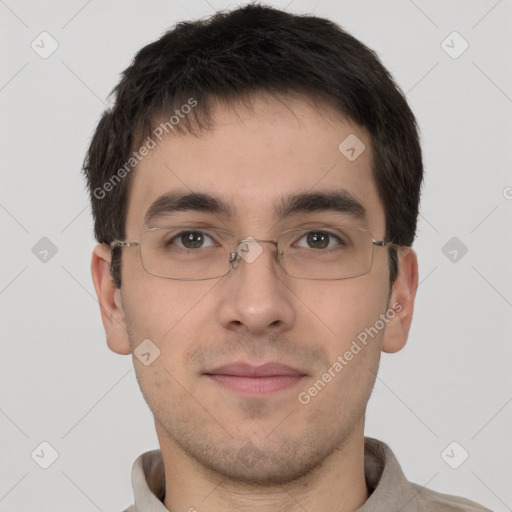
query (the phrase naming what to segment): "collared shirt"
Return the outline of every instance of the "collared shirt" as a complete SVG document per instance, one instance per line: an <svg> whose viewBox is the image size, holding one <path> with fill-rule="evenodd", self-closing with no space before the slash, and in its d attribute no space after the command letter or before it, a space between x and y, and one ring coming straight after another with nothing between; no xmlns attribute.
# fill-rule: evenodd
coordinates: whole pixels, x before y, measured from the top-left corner
<svg viewBox="0 0 512 512"><path fill-rule="evenodd" d="M364 467L366 482L370 495L366 502L354 512L493 512L488 509L474 502L464 498L436 492L411 482L406 479L396 458L387 444L374 438L364 437ZM123 512L169 512L162 503L165 496L165 482L163 461L160 450L154 450L145 453L138 457L132 467L132 481L135 503Z"/></svg>

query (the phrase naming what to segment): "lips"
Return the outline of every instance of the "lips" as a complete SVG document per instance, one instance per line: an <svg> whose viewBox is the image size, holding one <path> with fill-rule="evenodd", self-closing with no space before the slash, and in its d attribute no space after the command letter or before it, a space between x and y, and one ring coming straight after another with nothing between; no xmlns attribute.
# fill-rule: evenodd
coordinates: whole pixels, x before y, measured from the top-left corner
<svg viewBox="0 0 512 512"><path fill-rule="evenodd" d="M303 376L307 374L291 367L275 362L270 362L259 366L254 366L247 363L233 363L221 366L206 373L208 375L228 375L232 376L257 378L261 377L282 376Z"/></svg>
<svg viewBox="0 0 512 512"><path fill-rule="evenodd" d="M275 362L270 362L257 366L241 362L224 365L203 374L213 382L232 392L247 396L258 396L271 394L291 388L297 385L307 374L299 370L283 364Z"/></svg>

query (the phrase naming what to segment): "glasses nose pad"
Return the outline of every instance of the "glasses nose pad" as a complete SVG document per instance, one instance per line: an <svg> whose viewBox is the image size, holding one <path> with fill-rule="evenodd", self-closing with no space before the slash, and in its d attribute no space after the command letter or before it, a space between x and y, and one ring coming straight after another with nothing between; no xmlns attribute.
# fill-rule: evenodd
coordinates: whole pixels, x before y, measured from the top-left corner
<svg viewBox="0 0 512 512"><path fill-rule="evenodd" d="M233 267L231 268L235 269L239 266L240 260L240 256L238 252L238 247L234 252L230 252L229 259L229 264Z"/></svg>
<svg viewBox="0 0 512 512"><path fill-rule="evenodd" d="M239 242L234 251L229 253L229 263L233 269L238 268L242 259L248 263L251 263L259 257L263 252L263 246L258 242L271 242L276 245L276 249L274 253L274 257L278 263L282 263L281 259L283 252L277 249L277 243L274 241L260 240L249 237Z"/></svg>

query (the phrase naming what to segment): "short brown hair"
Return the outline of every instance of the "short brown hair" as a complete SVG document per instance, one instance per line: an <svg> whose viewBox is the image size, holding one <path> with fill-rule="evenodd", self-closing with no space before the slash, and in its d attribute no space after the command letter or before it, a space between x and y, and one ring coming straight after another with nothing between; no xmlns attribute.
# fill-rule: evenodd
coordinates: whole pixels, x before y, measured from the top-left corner
<svg viewBox="0 0 512 512"><path fill-rule="evenodd" d="M159 39L140 50L113 91L114 106L103 113L92 139L83 165L92 204L95 237L100 244L124 239L131 174L126 171L103 198L98 192L129 160L132 153L152 130L157 120L173 113L193 97L198 105L174 127L180 133L194 133L194 125L204 130L212 127L211 113L212 99L231 103L261 91L276 94L296 93L325 100L337 110L370 132L373 157L373 175L386 215L386 239L404 246L411 246L415 237L423 172L422 157L416 120L403 94L374 52L334 23L326 19L309 15L297 15L255 3L229 11L217 13L206 20L179 23ZM117 287L121 286L120 249L113 249L111 273ZM398 276L398 259L396 249L389 247L390 287Z"/></svg>

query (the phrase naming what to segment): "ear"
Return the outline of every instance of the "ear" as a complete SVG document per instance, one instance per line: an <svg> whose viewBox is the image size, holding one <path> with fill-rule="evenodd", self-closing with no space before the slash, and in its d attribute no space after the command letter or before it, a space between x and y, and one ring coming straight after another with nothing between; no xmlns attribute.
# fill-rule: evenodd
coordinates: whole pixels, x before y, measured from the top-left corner
<svg viewBox="0 0 512 512"><path fill-rule="evenodd" d="M99 303L101 312L102 320L106 334L108 347L115 353L126 355L131 353L131 349L126 327L124 310L122 305L121 292L115 284L110 274L111 252L110 248L104 244L98 244L93 251L91 265L92 278Z"/></svg>
<svg viewBox="0 0 512 512"><path fill-rule="evenodd" d="M389 321L385 328L382 346L382 351L388 353L394 353L399 351L405 346L408 336L413 316L414 304L418 283L418 265L416 253L411 247L401 247L398 252L399 264L398 276L394 284L388 308L394 310L395 314L393 318L388 314Z"/></svg>

